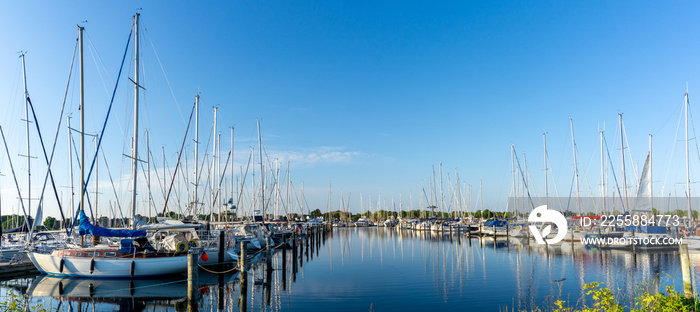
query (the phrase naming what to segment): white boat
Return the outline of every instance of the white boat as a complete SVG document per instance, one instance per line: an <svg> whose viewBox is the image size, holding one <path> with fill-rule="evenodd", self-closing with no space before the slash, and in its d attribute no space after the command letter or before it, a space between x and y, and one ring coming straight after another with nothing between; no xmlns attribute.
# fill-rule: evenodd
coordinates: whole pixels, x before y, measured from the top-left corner
<svg viewBox="0 0 700 312"><path fill-rule="evenodd" d="M370 223L368 219L364 218L359 218L354 224L355 227L366 227L370 225Z"/></svg>
<svg viewBox="0 0 700 312"><path fill-rule="evenodd" d="M28 257L40 272L58 276L113 278L128 278L157 276L184 273L187 268L187 260L186 253L170 251L162 247L158 250L154 249L146 237L147 232L143 230L136 230L136 220L135 216L138 143L138 91L140 86L137 73L133 80L135 87L134 105L135 109L134 128L134 138L132 152L132 196L131 220L133 230L113 230L92 225L86 216L81 205L77 211L80 221L79 234L95 237L136 237L136 239L122 239L119 247L101 244L91 247L84 247L57 249L49 253L41 253L36 251L28 252ZM135 50L138 56L139 46L138 30L140 14L136 13L134 17L135 41ZM78 45L82 56L83 43L82 36L83 28L79 27ZM83 70L81 61L80 78L81 86L83 82ZM81 170L85 168L86 160L81 158ZM80 195L84 194L88 180L86 180ZM139 63L136 57L135 66L138 74ZM81 106L85 103L81 92L80 100ZM81 137L85 131L81 126ZM177 245L188 244L180 241ZM84 117L81 109L81 122Z"/></svg>
<svg viewBox="0 0 700 312"><path fill-rule="evenodd" d="M427 221L426 221L416 224L414 229L418 231L430 231L431 227L431 223Z"/></svg>
<svg viewBox="0 0 700 312"><path fill-rule="evenodd" d="M186 254L179 255L170 253L155 254L145 258L135 253L130 257L122 255L116 249L95 248L91 249L65 250L56 250L49 254L45 254L34 252L28 252L28 257L41 273L56 276L105 278L124 278L145 277L178 274L186 272L187 266L187 259Z"/></svg>
<svg viewBox="0 0 700 312"><path fill-rule="evenodd" d="M437 232L450 231L449 226L446 225L442 223L435 223L430 226L430 230L433 232Z"/></svg>

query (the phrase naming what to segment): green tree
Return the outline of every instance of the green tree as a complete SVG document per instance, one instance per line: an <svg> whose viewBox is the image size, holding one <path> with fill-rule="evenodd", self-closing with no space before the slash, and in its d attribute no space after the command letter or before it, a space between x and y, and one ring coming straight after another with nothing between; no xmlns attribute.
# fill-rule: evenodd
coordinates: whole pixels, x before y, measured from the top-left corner
<svg viewBox="0 0 700 312"><path fill-rule="evenodd" d="M51 216L47 216L44 220L43 224L46 229L49 230L55 230L59 227L57 225L59 224L55 218Z"/></svg>
<svg viewBox="0 0 700 312"><path fill-rule="evenodd" d="M2 227L4 229L11 229L15 227L19 227L23 225L25 221L25 216L12 215L10 216L4 222L3 220ZM28 226L31 225L33 218L29 216L29 221Z"/></svg>
<svg viewBox="0 0 700 312"><path fill-rule="evenodd" d="M311 216L315 218L316 217L322 216L322 214L320 210L321 209L316 209L311 212Z"/></svg>

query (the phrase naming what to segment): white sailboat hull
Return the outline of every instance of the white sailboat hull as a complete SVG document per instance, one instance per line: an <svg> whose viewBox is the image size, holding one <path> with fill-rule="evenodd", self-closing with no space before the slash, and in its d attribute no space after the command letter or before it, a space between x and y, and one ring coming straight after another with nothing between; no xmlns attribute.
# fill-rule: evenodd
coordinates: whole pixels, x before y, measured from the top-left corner
<svg viewBox="0 0 700 312"><path fill-rule="evenodd" d="M183 273L187 271L187 255L164 257L142 258L100 258L78 257L63 257L33 252L28 253L29 258L38 270L42 273L55 276L85 277L100 278L136 278L154 276L159 276ZM94 266L91 274L91 264L94 258ZM63 259L63 266L61 271L61 262ZM132 261L134 265L132 273Z"/></svg>

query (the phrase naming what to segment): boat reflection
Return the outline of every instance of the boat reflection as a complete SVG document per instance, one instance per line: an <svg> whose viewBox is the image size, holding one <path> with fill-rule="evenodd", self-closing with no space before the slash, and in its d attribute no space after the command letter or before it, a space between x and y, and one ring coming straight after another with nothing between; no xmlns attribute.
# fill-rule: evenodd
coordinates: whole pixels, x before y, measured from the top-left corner
<svg viewBox="0 0 700 312"><path fill-rule="evenodd" d="M628 299L641 292L655 293L680 282L678 278L680 261L677 252L659 251L596 250L571 242L547 245L540 245L526 238L486 237L459 235L452 233L367 227L353 228L334 228L333 232L295 240L284 247L249 255L245 274L234 270L225 274L214 274L200 269L195 300L188 300L188 284L185 276L150 280L113 280L73 279L39 276L17 291L25 294L28 301L59 311L187 311L258 311L367 310L371 304L374 310L423 310L441 306L448 310L456 310L468 303L476 310L530 310L543 307L562 297L573 305L590 300L583 286L588 283L598 282ZM693 275L700 275L700 255L691 254Z"/></svg>

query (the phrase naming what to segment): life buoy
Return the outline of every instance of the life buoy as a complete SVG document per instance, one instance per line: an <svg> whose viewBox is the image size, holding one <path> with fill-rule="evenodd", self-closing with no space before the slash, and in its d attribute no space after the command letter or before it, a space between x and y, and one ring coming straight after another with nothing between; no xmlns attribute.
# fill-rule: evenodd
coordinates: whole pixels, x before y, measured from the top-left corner
<svg viewBox="0 0 700 312"><path fill-rule="evenodd" d="M175 249L177 253L178 252L187 252L189 248L188 244L187 244L184 242L178 242Z"/></svg>
<svg viewBox="0 0 700 312"><path fill-rule="evenodd" d="M188 248L196 248L200 247L200 244L198 240L194 239L193 239L188 242Z"/></svg>
<svg viewBox="0 0 700 312"><path fill-rule="evenodd" d="M695 236L700 236L700 229L698 229L695 234L697 235Z"/></svg>

